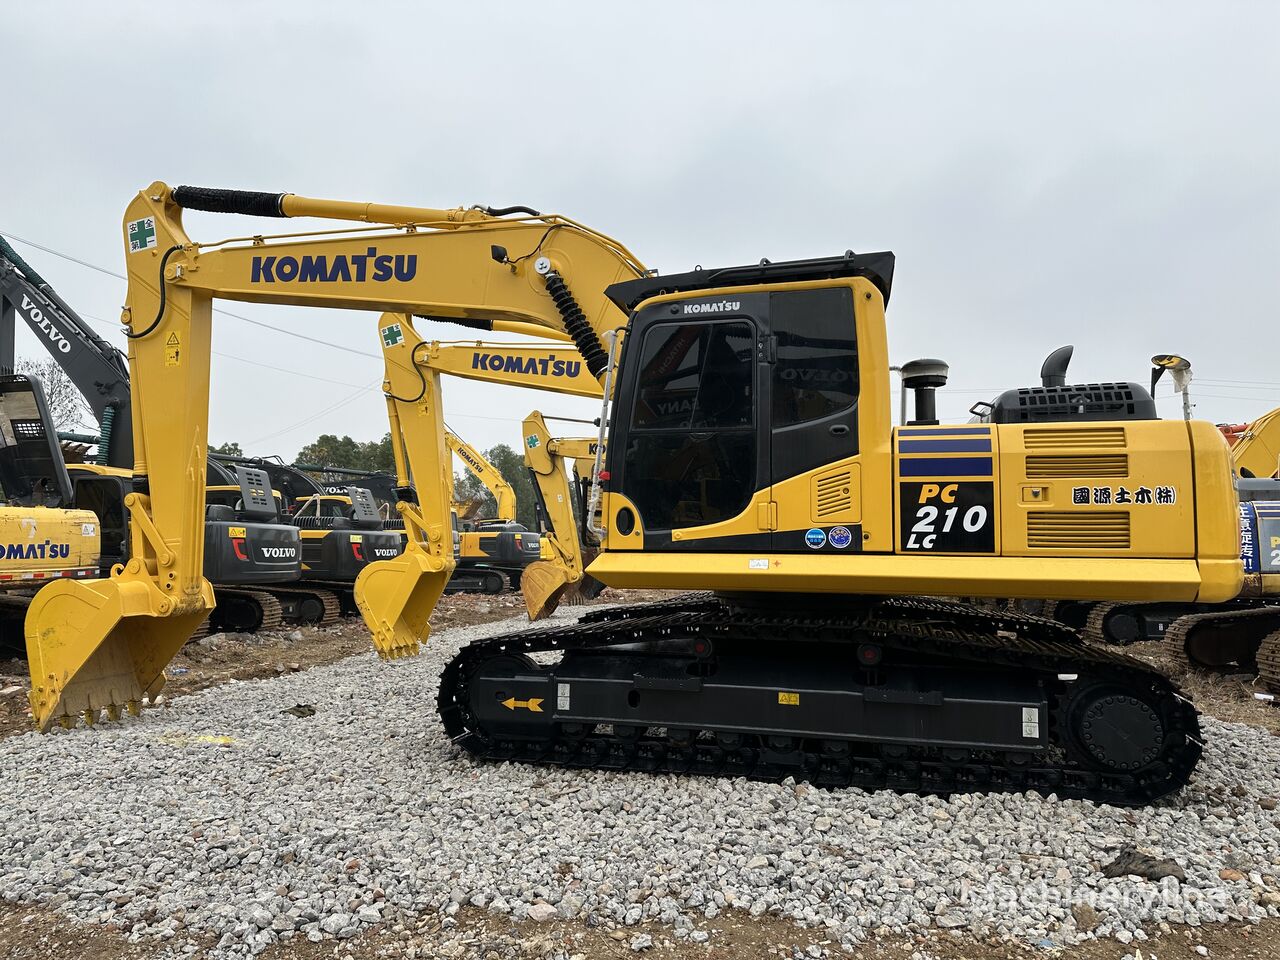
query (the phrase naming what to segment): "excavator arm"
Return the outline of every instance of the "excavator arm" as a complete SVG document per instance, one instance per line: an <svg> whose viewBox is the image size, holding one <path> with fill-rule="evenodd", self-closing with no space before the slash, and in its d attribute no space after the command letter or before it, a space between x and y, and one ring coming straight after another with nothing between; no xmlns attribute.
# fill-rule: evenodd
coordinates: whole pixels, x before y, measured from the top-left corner
<svg viewBox="0 0 1280 960"><path fill-rule="evenodd" d="M485 329L569 339L593 377L603 377L607 364L606 339L626 323L626 315L604 295L610 283L642 277L647 271L622 244L567 218L524 211L516 217L477 208L446 210L307 199L292 195L167 186L159 181L138 194L125 211L123 230L129 285L122 321L128 329L133 394L134 490L126 499L134 542L130 561L105 580L54 583L40 592L28 615L26 627L34 716L39 727L140 702L160 690L165 666L214 605L202 568L211 325L213 299L393 312L458 321ZM416 478L418 503L401 502L410 544L401 557L368 565L356 586L357 602L381 655L396 656L415 651L452 568L446 457L437 374L420 370L414 360L416 336L388 345L386 324L379 324L384 346L397 348L385 371L389 416L401 425L431 423L439 443L396 448L397 471L407 491L409 476ZM353 223L325 230L276 236L246 235L208 244L191 242L182 225L182 208L270 217L316 217Z"/></svg>
<svg viewBox="0 0 1280 960"><path fill-rule="evenodd" d="M1223 428L1231 447L1231 460L1234 468L1240 475L1264 478L1276 476L1280 462L1280 407L1267 413L1243 427Z"/></svg>
<svg viewBox="0 0 1280 960"><path fill-rule="evenodd" d="M409 352L414 364L426 375L442 375L597 399L603 398L603 387L587 368L583 355L570 347L476 341L450 343L420 342ZM521 574L521 589L531 619L541 619L552 612L567 589L583 581L583 557L575 529L564 466L542 442L552 442L539 413L534 415L542 429L524 433L525 462L530 469L551 522L550 558L532 562ZM514 496L499 474L475 451L450 432L445 441L472 468L498 499L500 519L512 519L515 514ZM384 313L382 335L384 354L388 364L397 364L402 353L399 344L416 336L409 317ZM407 448L434 445L431 421L418 421L403 434ZM504 508L502 487L511 500Z"/></svg>
<svg viewBox="0 0 1280 960"><path fill-rule="evenodd" d="M553 559L532 564L524 573L522 585L530 620L542 619L552 613L566 592L584 581L586 560L579 532L579 518L573 513L574 493L568 472L575 464L596 456L597 440L556 438L552 436L541 413L534 410L522 423L525 462L536 485L549 530L542 531L553 553Z"/></svg>
<svg viewBox="0 0 1280 960"><path fill-rule="evenodd" d="M457 456L494 496L496 504L496 519L509 522L515 518L516 504L514 491L501 474L479 451L451 430L446 430L446 443L451 453Z"/></svg>
<svg viewBox="0 0 1280 960"><path fill-rule="evenodd" d="M87 401L99 423L101 437L97 461L101 465L130 468L133 464L132 440L129 428L131 408L127 357L113 345L101 338L4 239L0 236L0 367L14 369L13 316L21 316L36 338L65 372ZM122 429L112 429L118 423Z"/></svg>

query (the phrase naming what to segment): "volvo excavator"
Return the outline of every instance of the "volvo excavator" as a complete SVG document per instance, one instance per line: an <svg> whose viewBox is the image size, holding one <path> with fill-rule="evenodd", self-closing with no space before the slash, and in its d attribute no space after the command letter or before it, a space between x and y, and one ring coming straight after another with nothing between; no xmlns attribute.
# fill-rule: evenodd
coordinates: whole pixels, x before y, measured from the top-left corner
<svg viewBox="0 0 1280 960"><path fill-rule="evenodd" d="M130 540L124 498L131 492L134 460L129 369L126 356L96 333L25 259L0 237L0 296L4 309L0 321L0 365L12 366L14 315L20 317L85 398L100 426L95 463L68 464L75 506L97 511L103 534L100 564L104 572L128 560ZM334 592L295 582L303 577L305 546L295 525L282 522L272 497L264 495L265 477L252 463L227 467L211 456L208 462L205 545L205 575L214 582L217 609L203 629L254 633L289 624L325 625L337 621L340 599Z"/></svg>
<svg viewBox="0 0 1280 960"><path fill-rule="evenodd" d="M55 582L36 595L26 625L37 724L139 704L163 684L163 666L213 605L201 568L211 309L213 298L402 313L378 333L400 353L387 359L384 389L393 421L416 424L432 443L393 444L398 479L418 479L398 504L409 535L403 555L367 566L356 583L356 598L377 650L390 658L416 652L453 566L439 375L418 365L412 315L453 318L492 330L569 340L603 387L606 461L594 475L589 517L601 509L601 550L589 571L610 586L698 590L668 602L597 610L573 624L504 635L465 645L444 669L437 703L446 734L476 759L775 778L930 792L1035 790L1122 804L1145 804L1185 784L1202 751L1197 711L1160 672L1117 652L1084 644L1056 622L926 597L980 596L1224 601L1241 591L1237 506L1225 441L1210 423L1113 419L1099 390L1068 398L1052 391L979 425L893 427L884 311L892 289L893 254L852 254L655 275L620 243L571 219L521 208L427 209L152 183L131 201L124 216L137 492L127 499L135 550L109 580ZM182 227L182 209L273 217L316 217L332 221L323 231L193 242ZM1162 493L1147 504L1083 503L1072 492L1101 482L1122 456L1126 483Z"/></svg>
<svg viewBox="0 0 1280 960"><path fill-rule="evenodd" d="M399 521L385 519L364 476L360 484L353 482L331 490L299 467L286 464L281 459L214 454L211 459L225 464L258 469L281 496L279 521L296 530L300 539L303 580L324 606L322 625L334 622L340 613L355 613L354 584L365 567L378 560L397 556L403 547Z"/></svg>

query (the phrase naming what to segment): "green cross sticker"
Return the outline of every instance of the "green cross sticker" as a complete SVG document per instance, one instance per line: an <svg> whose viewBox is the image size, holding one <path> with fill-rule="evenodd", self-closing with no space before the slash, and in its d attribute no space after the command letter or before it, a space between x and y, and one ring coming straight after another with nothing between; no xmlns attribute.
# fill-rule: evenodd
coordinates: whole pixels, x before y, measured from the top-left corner
<svg viewBox="0 0 1280 960"><path fill-rule="evenodd" d="M381 330L382 341L386 347L393 347L402 342L404 338L400 324L393 324Z"/></svg>
<svg viewBox="0 0 1280 960"><path fill-rule="evenodd" d="M539 439L536 435L532 435L527 438L527 444L528 448L533 449L537 448L539 445Z"/></svg>
<svg viewBox="0 0 1280 960"><path fill-rule="evenodd" d="M144 218L127 223L127 234L129 245L129 249L131 253L139 252L157 246L157 241L154 218Z"/></svg>

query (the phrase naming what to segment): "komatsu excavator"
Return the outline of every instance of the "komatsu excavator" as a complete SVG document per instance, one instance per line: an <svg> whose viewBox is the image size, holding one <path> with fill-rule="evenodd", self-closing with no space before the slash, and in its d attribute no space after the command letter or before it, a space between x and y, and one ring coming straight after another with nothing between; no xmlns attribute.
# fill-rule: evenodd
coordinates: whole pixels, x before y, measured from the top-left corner
<svg viewBox="0 0 1280 960"><path fill-rule="evenodd" d="M355 586L357 603L383 656L415 653L453 567L439 375L414 361L421 346L409 315L456 318L488 329L568 338L604 388L607 460L593 478L605 527L591 573L610 586L707 590L664 603L599 610L572 624L479 640L461 649L442 674L438 704L447 735L478 759L813 780L819 784L934 791L1031 789L1122 804L1146 803L1185 784L1201 753L1197 711L1160 672L1119 653L1081 644L1070 630L1051 622L921 596L1227 600L1241 590L1237 505L1225 442L1211 423L1086 419L1107 406L1098 395L1042 396L983 425L893 427L885 321L894 263L891 253L857 254L653 275L621 244L570 219L519 208L422 209L155 183L136 195L124 215L137 492L128 499L135 545L129 564L107 580L52 583L37 595L26 624L37 723L137 702L163 684L163 666L213 604L200 570L212 299L400 312L402 321L378 324L383 343L395 346L384 381L390 417L426 428L434 443L393 444L398 478L416 477L416 503L400 499L409 542L401 557L368 565ZM338 221L322 231L194 243L182 229L181 209ZM1103 486L1121 465L1125 484L1153 491L1149 503L1083 502L1075 490Z"/></svg>
<svg viewBox="0 0 1280 960"><path fill-rule="evenodd" d="M563 599L594 599L605 586L585 571L587 564L597 554L599 543L593 531L599 525L586 512L590 497L584 485L598 469L600 445L596 439L552 437L542 412L534 411L522 423L525 463L534 481L544 542L550 553L526 569L523 584L524 596L529 618L537 621L549 616ZM585 474L579 467L589 463Z"/></svg>
<svg viewBox="0 0 1280 960"><path fill-rule="evenodd" d="M1280 693L1280 481L1270 478L1275 469L1273 450L1280 449L1280 418L1267 414L1250 426L1218 426L1231 448L1230 463L1238 497L1241 555L1245 576L1241 593L1223 604L1181 600L1107 601L1097 600L1022 601L1015 606L1047 616L1080 631L1088 642L1122 645L1151 640L1160 641L1170 658L1203 669L1257 671L1266 686ZM1154 399L1138 384L1114 385L1110 392L1111 417L1151 421L1157 417ZM1066 374L1074 348L1068 345L1051 352L1041 368L1042 389L1059 391L1068 396L1091 390L1091 384L1066 385ZM1139 505L1159 497L1159 492L1118 481L1072 493L1085 499ZM993 404L977 403L971 412L988 421L994 408L1025 401L1025 390L1008 391ZM1126 478L1117 460L1108 476ZM1155 367L1152 387L1163 368ZM1255 478L1255 468L1267 479Z"/></svg>
<svg viewBox="0 0 1280 960"><path fill-rule="evenodd" d="M538 560L542 551L541 536L516 521L516 502L514 490L497 469L477 450L450 429L446 429L446 443L450 452L461 460L469 471L479 479L495 498L496 516L492 518L459 517L459 536L455 570L449 586L449 590L481 590L487 593L499 593L509 583L513 589L520 589L523 575L528 565Z"/></svg>
<svg viewBox="0 0 1280 960"><path fill-rule="evenodd" d="M537 533L513 524L516 500L498 471L474 449L446 430L446 443L490 488L498 502L498 521L490 525L461 524L458 566L449 585L481 583L499 566L510 576L512 588L521 590L532 620L550 614L567 588L586 582L590 591L596 581L583 581L580 567L576 574L566 560L572 525L558 534L562 543L558 548ZM598 400L603 396L601 385L580 353L573 346L475 341L460 342L423 341L414 346L411 359L423 372ZM393 437L399 434L404 445L435 443L431 425L415 421L393 421ZM384 315L384 329L394 331L382 340L385 363L398 363L401 340L393 333L400 326L396 314ZM535 489L552 478L534 471ZM527 457L530 438L525 436L526 464L532 466Z"/></svg>
<svg viewBox="0 0 1280 960"><path fill-rule="evenodd" d="M36 270L0 236L0 365L13 365L14 316L20 317L87 401L100 427L95 462L68 464L74 506L97 511L104 534L100 562L104 572L129 559L128 515L122 502L132 489L133 454L130 381L127 359L116 347L99 337ZM273 501L261 495L266 480L253 465L226 468L211 457L207 465L209 490L204 543L206 576L214 582L217 609L204 628L253 633L291 623L322 625L337 620L338 596L296 583L303 574L303 550L297 527L281 522Z"/></svg>

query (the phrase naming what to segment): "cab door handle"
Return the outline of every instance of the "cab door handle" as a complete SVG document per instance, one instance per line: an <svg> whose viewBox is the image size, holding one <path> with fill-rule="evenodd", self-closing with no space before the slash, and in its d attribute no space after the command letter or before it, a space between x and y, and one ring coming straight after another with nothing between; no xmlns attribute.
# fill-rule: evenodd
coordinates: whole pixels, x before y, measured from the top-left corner
<svg viewBox="0 0 1280 960"><path fill-rule="evenodd" d="M849 433L849 426L845 424L836 424L829 427L829 433L834 436L842 436Z"/></svg>

